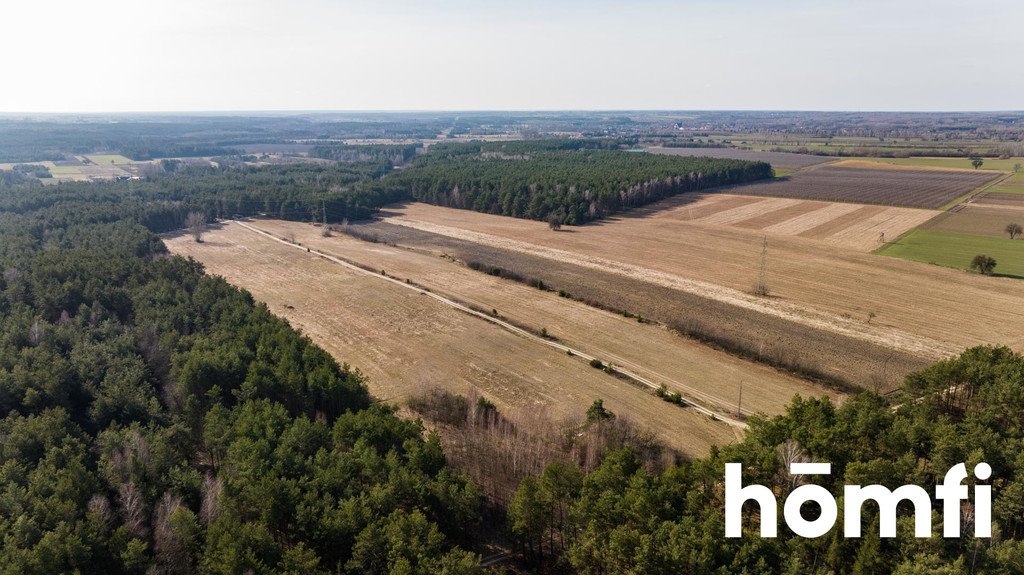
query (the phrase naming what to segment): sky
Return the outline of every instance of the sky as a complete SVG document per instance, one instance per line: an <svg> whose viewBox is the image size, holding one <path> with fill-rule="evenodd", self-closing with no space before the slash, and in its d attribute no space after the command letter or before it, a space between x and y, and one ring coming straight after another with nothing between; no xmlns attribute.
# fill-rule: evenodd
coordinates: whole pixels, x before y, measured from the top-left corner
<svg viewBox="0 0 1024 575"><path fill-rule="evenodd" d="M695 0L519 0L384 0L0 0L0 65L0 112L121 112L331 110L535 110L648 109L928 111L1024 110L1024 0L871 0Z"/></svg>

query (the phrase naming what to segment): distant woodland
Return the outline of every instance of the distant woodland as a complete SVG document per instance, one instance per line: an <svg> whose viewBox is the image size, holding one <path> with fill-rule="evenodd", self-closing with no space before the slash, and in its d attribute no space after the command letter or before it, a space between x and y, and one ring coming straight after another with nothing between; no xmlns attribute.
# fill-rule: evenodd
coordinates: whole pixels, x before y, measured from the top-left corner
<svg viewBox="0 0 1024 575"><path fill-rule="evenodd" d="M577 225L681 193L772 177L772 169L767 163L707 158L665 156L634 152L602 150L603 141L555 141L530 143L438 145L414 162L413 166L393 177L417 201L495 214L549 221L555 224Z"/></svg>

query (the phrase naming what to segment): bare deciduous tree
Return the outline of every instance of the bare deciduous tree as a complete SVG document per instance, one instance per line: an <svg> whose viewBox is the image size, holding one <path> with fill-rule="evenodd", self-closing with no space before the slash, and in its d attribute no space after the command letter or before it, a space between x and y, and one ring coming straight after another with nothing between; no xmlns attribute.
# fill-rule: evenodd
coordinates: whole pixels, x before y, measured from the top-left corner
<svg viewBox="0 0 1024 575"><path fill-rule="evenodd" d="M219 513L219 503L221 495L223 491L223 482L218 478L208 473L204 478L202 489L202 499L200 513L200 519L204 525L208 526L215 520Z"/></svg>
<svg viewBox="0 0 1024 575"><path fill-rule="evenodd" d="M88 511L96 517L100 521L105 524L109 524L113 516L110 503L107 497L101 494L96 494L91 497L87 507Z"/></svg>
<svg viewBox="0 0 1024 575"><path fill-rule="evenodd" d="M791 439L787 439L785 443L779 445L776 449L779 461L781 466L776 475L776 480L780 486L782 486L787 493L795 488L804 482L803 476L790 474L790 466L794 463L803 463L809 461L808 454L799 443Z"/></svg>
<svg viewBox="0 0 1024 575"><path fill-rule="evenodd" d="M29 339L31 344L35 347L39 346L42 341L43 333L43 329L38 318L36 318L33 323L29 331Z"/></svg>
<svg viewBox="0 0 1024 575"><path fill-rule="evenodd" d="M118 491L119 495L118 499L121 515L125 526L132 535L141 539L146 539L148 532L146 521L145 504L141 491L136 487L134 483L126 483L121 485Z"/></svg>
<svg viewBox="0 0 1024 575"><path fill-rule="evenodd" d="M186 226L197 243L202 243L202 234L205 230L206 218L204 214L197 211L193 211L188 214L185 221Z"/></svg>
<svg viewBox="0 0 1024 575"><path fill-rule="evenodd" d="M184 505L180 497L166 492L156 506L153 519L153 546L157 562L147 573L153 575L188 575L194 573L193 556L189 546L194 545L195 529L190 527L190 521L195 518Z"/></svg>

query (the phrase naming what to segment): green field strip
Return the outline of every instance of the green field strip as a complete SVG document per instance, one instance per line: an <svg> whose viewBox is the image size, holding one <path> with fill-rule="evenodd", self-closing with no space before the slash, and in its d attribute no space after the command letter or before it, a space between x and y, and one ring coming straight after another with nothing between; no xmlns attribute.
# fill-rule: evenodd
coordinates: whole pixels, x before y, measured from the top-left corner
<svg viewBox="0 0 1024 575"><path fill-rule="evenodd" d="M994 258L997 262L994 275L1024 279L1024 240L944 232L935 232L917 229L905 234L875 251L875 254L931 264L963 270L968 270L972 259L977 255L983 254Z"/></svg>

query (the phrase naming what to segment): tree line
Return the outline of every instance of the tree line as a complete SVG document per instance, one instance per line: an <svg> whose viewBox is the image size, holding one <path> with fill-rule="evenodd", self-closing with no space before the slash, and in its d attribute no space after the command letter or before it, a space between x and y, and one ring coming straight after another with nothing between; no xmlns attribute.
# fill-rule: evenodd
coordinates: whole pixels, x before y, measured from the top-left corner
<svg viewBox="0 0 1024 575"><path fill-rule="evenodd" d="M772 169L768 163L724 159L668 156L604 149L616 143L608 140L554 140L550 141L479 144L455 144L432 146L429 152L416 159L412 167L388 178L406 188L413 199L434 204L509 216L549 221L559 225L577 225L682 193L720 186L737 184L772 177Z"/></svg>
<svg viewBox="0 0 1024 575"><path fill-rule="evenodd" d="M336 144L328 145L324 144L315 146L309 154L313 157L342 162L364 162L387 163L393 165L399 165L407 163L415 157L418 150L422 148L422 144Z"/></svg>

